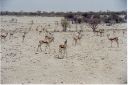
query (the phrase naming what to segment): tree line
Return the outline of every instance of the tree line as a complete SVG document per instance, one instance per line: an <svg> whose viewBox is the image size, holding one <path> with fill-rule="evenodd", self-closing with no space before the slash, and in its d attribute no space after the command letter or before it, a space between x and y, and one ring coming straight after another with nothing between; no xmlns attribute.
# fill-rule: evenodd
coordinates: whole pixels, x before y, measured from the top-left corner
<svg viewBox="0 0 128 85"><path fill-rule="evenodd" d="M121 23L126 22L127 18L127 13L126 11L122 11L116 12L112 11L100 12L102 11L98 12L47 12L45 11L41 12L43 11L31 12L22 12L24 11L16 12L2 11L1 10L0 15L6 15L21 16L40 16L44 17L42 16L53 17L64 17L68 20L71 20L73 24L74 23L75 23L90 22L88 21L92 18L96 18L105 23L115 22L116 23Z"/></svg>

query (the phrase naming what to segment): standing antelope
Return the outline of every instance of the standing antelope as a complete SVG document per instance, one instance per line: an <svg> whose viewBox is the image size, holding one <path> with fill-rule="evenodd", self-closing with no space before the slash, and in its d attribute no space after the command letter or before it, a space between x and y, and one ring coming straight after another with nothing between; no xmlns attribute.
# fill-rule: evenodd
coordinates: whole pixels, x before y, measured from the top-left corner
<svg viewBox="0 0 128 85"><path fill-rule="evenodd" d="M82 37L82 36L81 32L76 32L78 33L73 35L73 41L75 42L75 46L78 42L79 41L80 41Z"/></svg>
<svg viewBox="0 0 128 85"><path fill-rule="evenodd" d="M25 37L27 33L28 32L23 32L22 38L22 42L24 42Z"/></svg>
<svg viewBox="0 0 128 85"><path fill-rule="evenodd" d="M59 45L59 52L62 54L63 51L64 55L66 54L67 57L67 39L66 41L65 39L64 44ZM61 59L65 58L63 57L65 56L62 57L60 58L59 56L59 59Z"/></svg>
<svg viewBox="0 0 128 85"><path fill-rule="evenodd" d="M40 47L41 52L42 50L41 48L42 44L45 44L47 48L48 47L50 50L50 43L54 41L54 37L45 36L45 39L44 40L40 40L38 45L37 52ZM46 47L45 50L46 52Z"/></svg>
<svg viewBox="0 0 128 85"><path fill-rule="evenodd" d="M108 40L112 41L111 42L111 48L112 46L113 41L115 41L117 43L117 47L119 47L118 37L113 37L109 38L110 34L107 34Z"/></svg>

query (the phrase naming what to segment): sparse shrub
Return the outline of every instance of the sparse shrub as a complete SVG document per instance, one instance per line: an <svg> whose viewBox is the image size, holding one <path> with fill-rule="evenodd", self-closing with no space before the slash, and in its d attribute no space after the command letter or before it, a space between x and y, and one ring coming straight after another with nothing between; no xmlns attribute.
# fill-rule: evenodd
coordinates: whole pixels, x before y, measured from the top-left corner
<svg viewBox="0 0 128 85"><path fill-rule="evenodd" d="M89 23L88 23L91 28L92 28L93 32L95 32L98 27L98 24L100 24L100 20L97 18L93 18L89 20Z"/></svg>
<svg viewBox="0 0 128 85"><path fill-rule="evenodd" d="M66 19L62 19L61 22L62 28L63 26L63 31L66 32L67 30L68 25L69 27L69 23Z"/></svg>

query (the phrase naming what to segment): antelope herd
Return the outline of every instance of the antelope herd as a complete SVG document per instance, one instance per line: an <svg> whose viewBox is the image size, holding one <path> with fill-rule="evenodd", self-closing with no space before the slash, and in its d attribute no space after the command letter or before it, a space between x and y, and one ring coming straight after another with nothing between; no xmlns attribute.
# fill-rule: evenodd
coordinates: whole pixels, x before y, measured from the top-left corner
<svg viewBox="0 0 128 85"><path fill-rule="evenodd" d="M48 49L49 49L50 52L50 44L55 41L54 33L49 32L46 28L46 27L50 27L51 26L49 23L48 25L44 25L44 28L43 25L39 25L34 29L39 32L39 35L41 35L44 31L45 35L43 40L43 38L39 40L37 48L37 53L39 50L39 48L41 52L42 50L42 45L43 45L47 46L45 48L45 52L47 48ZM74 40L72 41L75 46L79 43L78 42L80 43L83 36L84 36L83 31L84 30L80 31L82 30L79 31L75 33L73 33L72 39ZM59 46L59 51L62 55L62 53L66 54L67 57L67 53L66 50L67 48L68 50L67 45L68 40L67 39L63 42L65 43L57 46ZM112 38L108 37L111 35L109 34L107 34L107 38L111 43L111 48L112 46L113 48L112 43L115 42L117 43L117 47L119 47L119 41L118 37L110 37ZM100 30L96 30L94 33L94 34L96 33L97 37L100 33L100 37L103 37L105 32L105 29L98 29ZM9 32L2 32L1 35L1 39L4 39L5 40L9 33ZM24 31L22 37L22 42L26 41L25 40L25 38L28 32ZM10 40L13 36L14 34L14 31L13 31L11 32L10 33ZM29 31L31 31L30 29L31 29L33 24L35 24L37 23L34 23L33 19L31 22L32 22L31 26L30 26ZM58 26L59 24L59 22L57 21L55 21L55 25ZM82 27L80 26L81 29L83 29L83 25ZM123 34L124 36L124 32L123 30ZM38 28L40 27L41 29ZM70 40L69 42L71 42ZM63 51L65 52L62 52Z"/></svg>
<svg viewBox="0 0 128 85"><path fill-rule="evenodd" d="M64 17L33 17L23 16L19 17L15 16L14 17L10 16L3 16L3 21L7 21L0 24L1 30L0 34L1 40L0 44L1 46L1 51L2 57L0 58L2 63L1 65L2 67L2 83L24 83L22 84L29 83L58 83L63 82L64 84L69 83L89 83L91 84L93 80L95 84L96 83L123 83L127 80L125 76L127 70L125 69L126 65L126 44L127 46L126 39L126 23L121 24L112 26L106 26L106 24L99 24L95 31L86 23L77 24L77 31L76 28L76 24L69 22L70 27L67 27L66 31L63 31L63 28L61 24L61 19ZM10 22L11 18L17 18L17 23L13 22Z"/></svg>

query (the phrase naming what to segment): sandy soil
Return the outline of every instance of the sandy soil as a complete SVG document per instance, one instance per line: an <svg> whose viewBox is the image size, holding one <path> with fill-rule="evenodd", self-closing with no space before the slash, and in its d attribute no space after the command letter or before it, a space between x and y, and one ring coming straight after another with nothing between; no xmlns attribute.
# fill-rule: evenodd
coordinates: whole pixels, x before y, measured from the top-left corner
<svg viewBox="0 0 128 85"><path fill-rule="evenodd" d="M58 30L62 30L62 26L56 26L54 22L57 21L61 22L60 21L62 17L26 17L2 16L0 28L5 30L10 33L14 30L15 30L13 37L7 36L6 40L1 40L1 52L0 50L1 56L1 83L8 84L10 83L15 84L21 84L27 83L38 84L42 83L47 84L54 84L58 83L71 84L99 84L97 83L104 84L123 84L127 82L126 75L127 75L126 71L127 67L126 68L127 62L126 63L127 53L126 49L127 44L126 41L127 37L126 32L126 24L119 24L112 26L99 25L99 28L104 28L105 32L103 37L97 36L92 32L91 28L89 28L86 24L81 26L83 26L83 28L84 32L81 33L85 36L83 36L80 42L75 46L73 42L72 36L73 32L53 32L55 39L55 41L50 44L50 51L48 48L45 52L45 46L43 45L42 47L43 51L38 51L37 53L37 47L39 40L43 39L46 32L42 32L40 36L38 31L43 28L39 27L37 32L36 29L38 25L40 25L44 26L46 24L51 26L47 26L48 31ZM58 47L66 38L68 43L67 50L67 56L64 57L64 59L60 59L56 58L61 55L59 53ZM112 45L111 44L106 35L109 34L112 36L116 36L119 37L119 47L116 47L116 43L114 41L113 43L113 47L109 47ZM22 42L22 36L24 31L28 32L26 35L24 42ZM11 23L10 20L15 17L18 21L18 23ZM76 25L71 25L71 28L68 28L68 30L74 30L76 29ZM33 24L32 29L29 31L30 26L31 28L30 21L33 20L35 24ZM115 29L115 33L113 35L113 29ZM80 27L78 24L78 29L79 31ZM123 31L125 31L125 34L123 34Z"/></svg>

